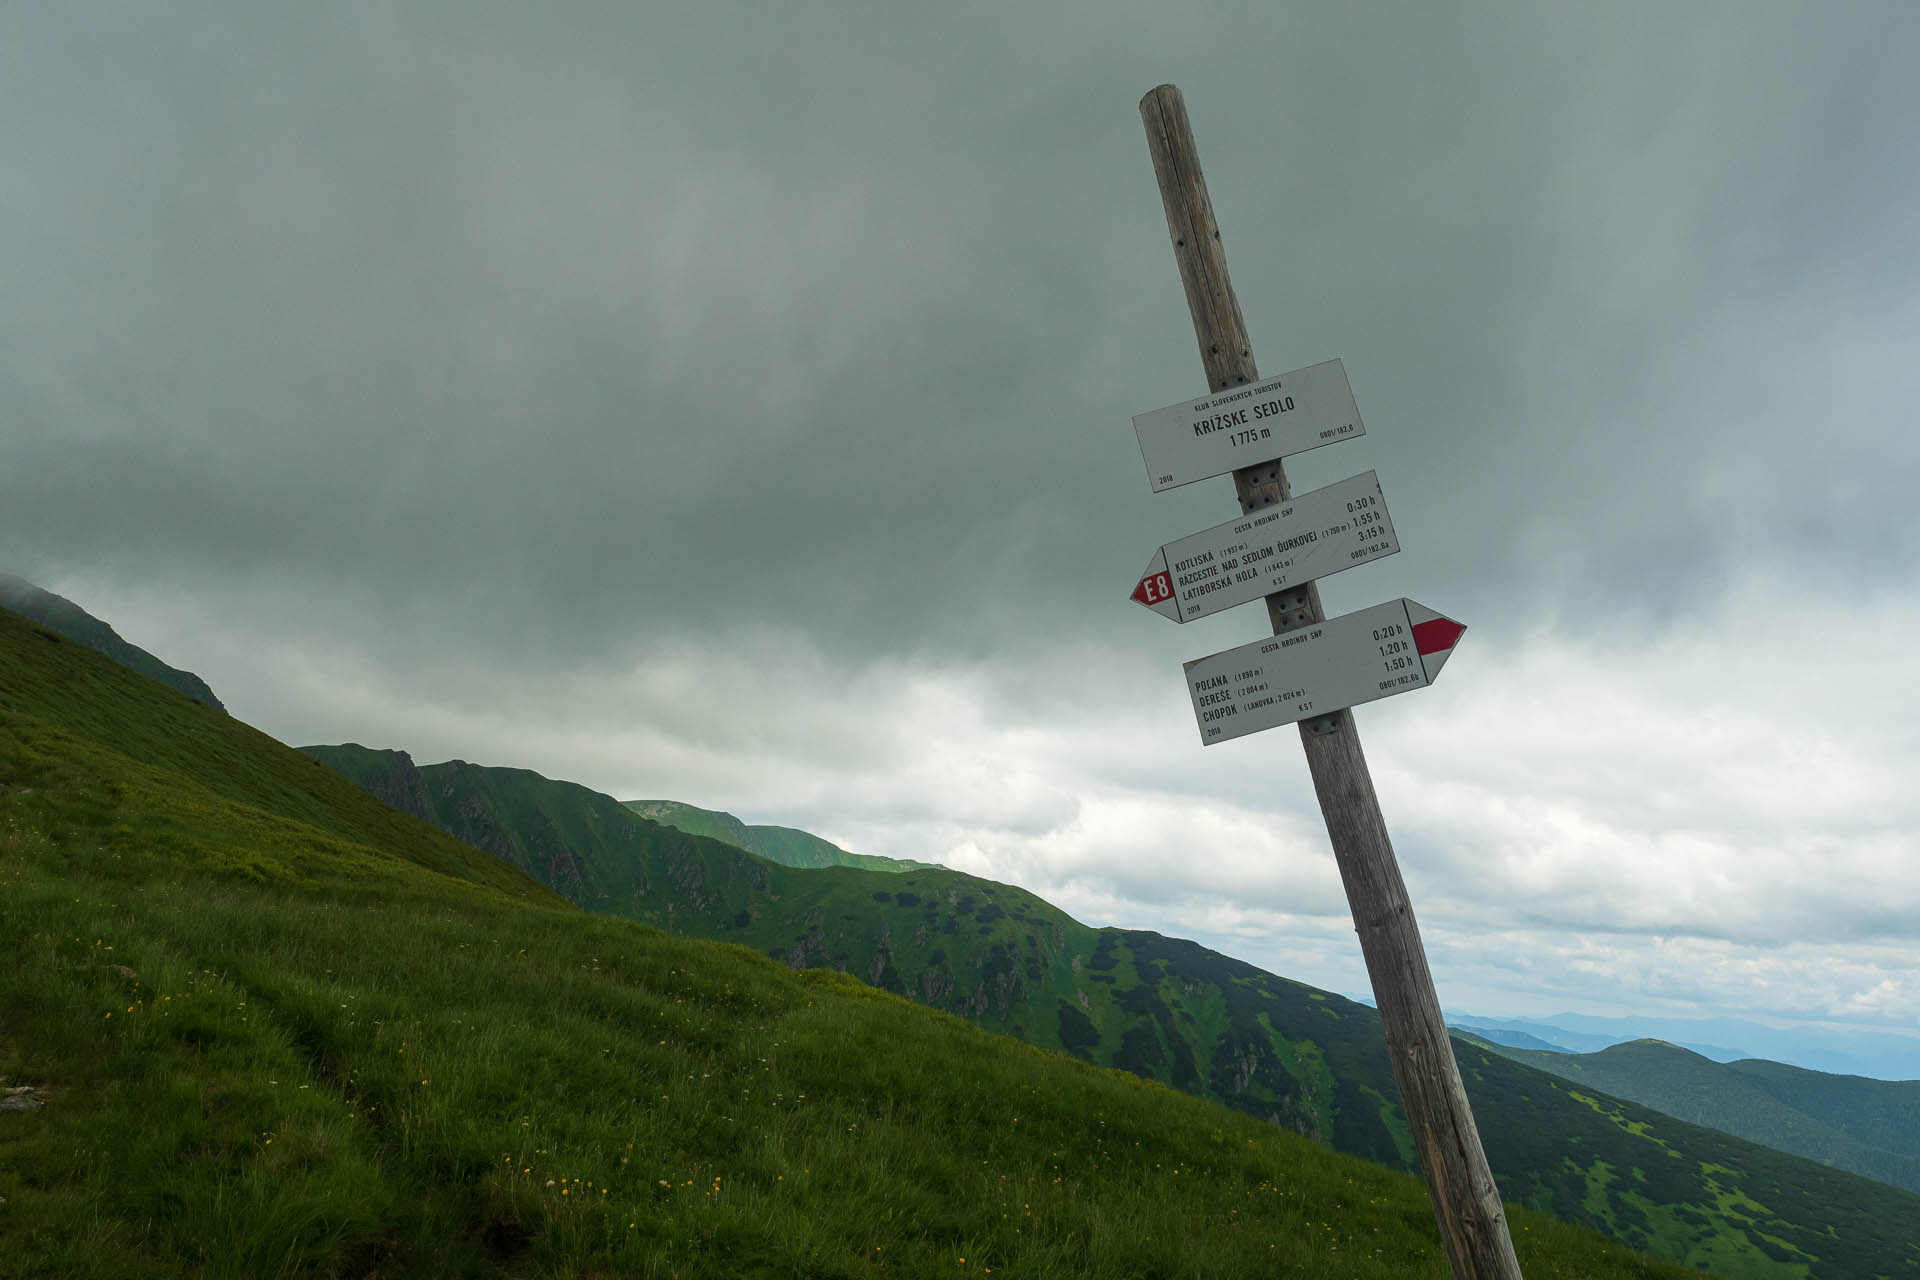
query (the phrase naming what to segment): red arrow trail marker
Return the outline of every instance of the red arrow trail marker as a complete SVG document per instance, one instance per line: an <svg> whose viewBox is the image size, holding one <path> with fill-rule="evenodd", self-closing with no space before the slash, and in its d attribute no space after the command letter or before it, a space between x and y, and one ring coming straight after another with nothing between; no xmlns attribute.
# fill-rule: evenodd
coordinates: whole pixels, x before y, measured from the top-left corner
<svg viewBox="0 0 1920 1280"><path fill-rule="evenodd" d="M1166 568L1165 551L1163 547L1150 562L1146 572L1139 582L1129 598L1158 612L1167 613L1178 620L1177 612L1168 613L1173 607L1172 593L1173 589L1171 576Z"/></svg>
<svg viewBox="0 0 1920 1280"><path fill-rule="evenodd" d="M1435 613L1411 601L1407 601L1409 616L1413 621L1412 630L1417 652L1429 661L1424 662L1430 680L1436 674L1465 630L1465 625Z"/></svg>

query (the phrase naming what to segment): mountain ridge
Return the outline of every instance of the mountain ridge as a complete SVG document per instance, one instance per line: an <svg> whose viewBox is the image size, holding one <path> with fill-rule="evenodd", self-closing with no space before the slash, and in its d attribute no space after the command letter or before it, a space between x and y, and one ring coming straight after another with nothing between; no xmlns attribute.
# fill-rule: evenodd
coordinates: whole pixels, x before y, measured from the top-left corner
<svg viewBox="0 0 1920 1280"><path fill-rule="evenodd" d="M621 802L626 808L647 819L694 834L710 836L785 865L797 867L852 866L881 871L901 871L933 867L939 864L853 853L814 834L800 829L776 825L748 824L729 812L705 809L682 802L666 800L631 800Z"/></svg>
<svg viewBox="0 0 1920 1280"><path fill-rule="evenodd" d="M1920 1192L1920 1081L1888 1082L1816 1072L1755 1058L1724 1064L1658 1039L1639 1039L1580 1056L1494 1045L1502 1054L1570 1081L1581 1082L1694 1124L1703 1125L1913 1192Z"/></svg>
<svg viewBox="0 0 1920 1280"><path fill-rule="evenodd" d="M444 781L477 784L469 793L430 798L484 824L581 802L603 816L567 828L618 834L620 817L636 822L624 844L571 849L579 863L617 868L620 893L589 904L688 935L734 941L795 967L831 967L1006 1035L1159 1081L1392 1167L1412 1168L1413 1155L1374 1010L1173 938L1084 925L1024 890L936 867L905 873L783 867L723 843L646 823L611 797L521 771L501 770L486 779L458 770ZM1839 1279L1888 1269L1920 1240L1894 1244L1883 1221L1920 1223L1920 1198L1719 1133L1554 1077L1462 1040L1455 1047L1502 1195L1690 1264L1706 1263L1729 1276L1782 1275L1796 1256L1822 1261L1813 1274Z"/></svg>
<svg viewBox="0 0 1920 1280"><path fill-rule="evenodd" d="M828 971L795 972L750 952L581 911L504 863L392 809L317 762L10 613L0 612L0 1021L0 1271L13 1280L161 1280L173 1276L718 1275L748 1277L983 1273L1056 1276L1312 1274L1443 1280L1447 1266L1418 1180L1338 1155L1203 1101L998 1037ZM1686 1273L1516 1206L1516 1247L1534 1280L1678 1280ZM801 873L892 880L867 871Z"/></svg>
<svg viewBox="0 0 1920 1280"><path fill-rule="evenodd" d="M1498 1029L1532 1034L1567 1052L1588 1053L1636 1039L1657 1038L1723 1063L1747 1059L1770 1060L1832 1075L1856 1075L1885 1080L1907 1080L1920 1077L1920 1036L1855 1027L1835 1027L1812 1022L1776 1027L1746 1019L1723 1017L1686 1018L1673 1016L1598 1016L1564 1012L1545 1017L1492 1017L1451 1010L1444 1012L1449 1024L1477 1030Z"/></svg>
<svg viewBox="0 0 1920 1280"><path fill-rule="evenodd" d="M148 677L224 714L227 710L203 679L191 672L173 667L151 653L123 639L113 627L66 598L47 591L22 578L0 572L0 606L90 648L122 666Z"/></svg>

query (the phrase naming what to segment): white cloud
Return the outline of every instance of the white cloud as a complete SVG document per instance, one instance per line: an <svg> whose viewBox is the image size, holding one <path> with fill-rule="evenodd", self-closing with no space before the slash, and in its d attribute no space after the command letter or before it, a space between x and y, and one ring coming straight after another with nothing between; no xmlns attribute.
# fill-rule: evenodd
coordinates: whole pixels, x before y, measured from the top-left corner
<svg viewBox="0 0 1920 1280"><path fill-rule="evenodd" d="M1905 593L1834 600L1814 582L1778 578L1740 583L1669 626L1600 633L1474 628L1435 687L1359 711L1370 762L1439 980L1451 1004L1520 1006L1537 999L1608 1007L1635 993L1656 1004L1877 1022L1913 1020L1920 1002L1920 798L1908 785L1920 686L1902 676L1920 612ZM957 667L891 659L852 663L766 629L663 647L627 671L503 671L449 659L412 686L366 651L231 631L203 650L236 712L297 741L350 739L409 748L422 763L451 756L531 768L630 798L675 798L813 830L858 851L935 861L1038 892L1081 919L1190 936L1298 979L1351 991L1366 989L1343 894L1291 728L1217 750L1197 744L1175 666L1092 649ZM92 602L161 649L188 640L161 600L104 592ZM247 660L270 646L270 667Z"/></svg>

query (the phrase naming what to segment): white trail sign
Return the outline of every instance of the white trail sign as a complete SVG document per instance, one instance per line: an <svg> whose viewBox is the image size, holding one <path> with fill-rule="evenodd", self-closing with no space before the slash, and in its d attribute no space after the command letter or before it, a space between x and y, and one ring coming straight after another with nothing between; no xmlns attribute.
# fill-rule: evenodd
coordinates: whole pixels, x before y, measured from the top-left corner
<svg viewBox="0 0 1920 1280"><path fill-rule="evenodd" d="M1375 472L1369 471L1161 546L1149 564L1129 598L1181 624L1396 553L1400 549Z"/></svg>
<svg viewBox="0 0 1920 1280"><path fill-rule="evenodd" d="M1363 435L1364 430L1342 362L1336 359L1136 416L1133 420L1153 493Z"/></svg>
<svg viewBox="0 0 1920 1280"><path fill-rule="evenodd" d="M1208 745L1430 685L1466 629L1463 625L1405 597L1183 663L1202 743Z"/></svg>

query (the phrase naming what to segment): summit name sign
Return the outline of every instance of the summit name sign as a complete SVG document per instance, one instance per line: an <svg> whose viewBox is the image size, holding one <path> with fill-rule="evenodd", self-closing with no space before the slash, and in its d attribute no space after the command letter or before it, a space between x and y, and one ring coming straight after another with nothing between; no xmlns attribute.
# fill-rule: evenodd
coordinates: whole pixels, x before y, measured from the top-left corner
<svg viewBox="0 0 1920 1280"><path fill-rule="evenodd" d="M1337 358L1279 376L1134 416L1133 421L1153 493L1364 435L1364 430L1341 359Z"/></svg>

